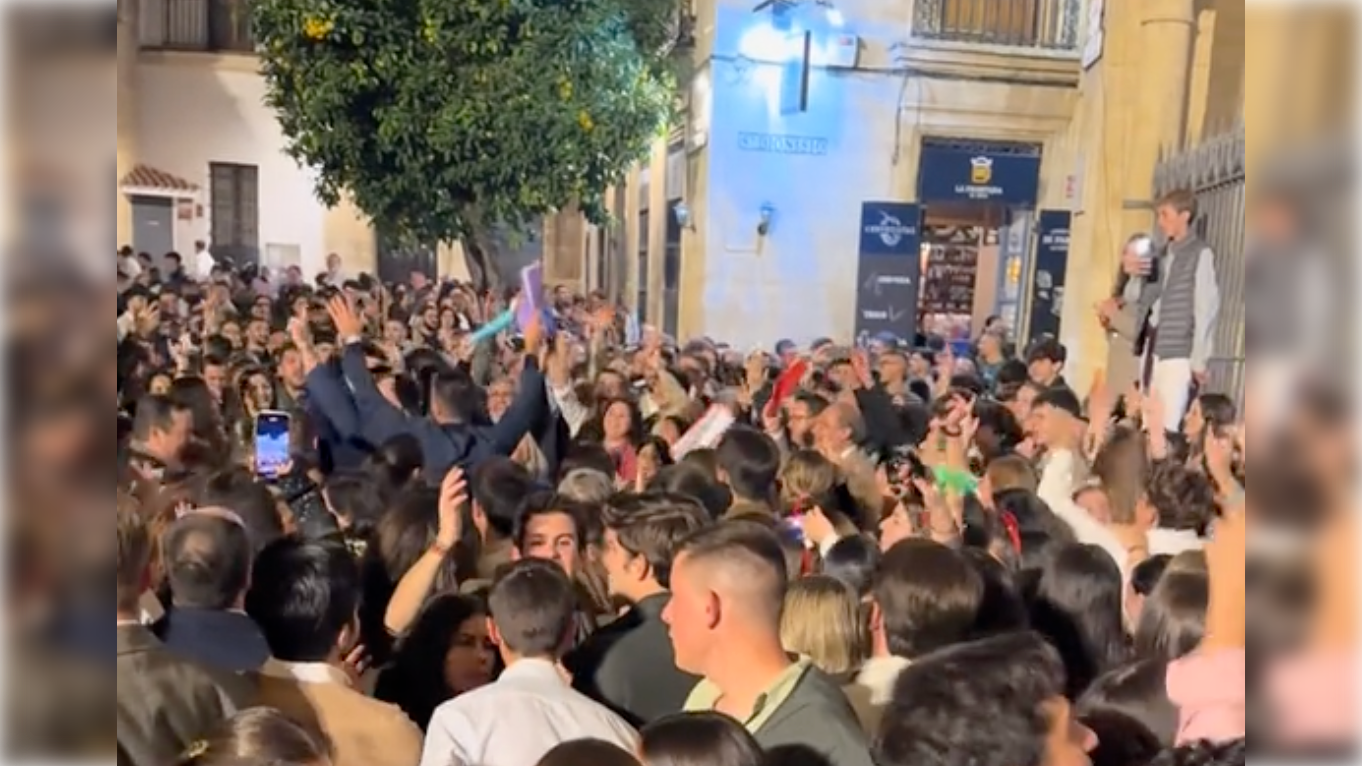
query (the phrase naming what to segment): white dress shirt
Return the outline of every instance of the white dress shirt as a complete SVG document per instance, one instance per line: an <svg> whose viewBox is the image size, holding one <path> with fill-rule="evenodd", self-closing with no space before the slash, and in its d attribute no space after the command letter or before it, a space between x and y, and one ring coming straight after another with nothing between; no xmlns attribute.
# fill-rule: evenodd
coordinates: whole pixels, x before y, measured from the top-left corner
<svg viewBox="0 0 1362 766"><path fill-rule="evenodd" d="M631 753L637 750L638 736L635 730L615 713L572 689L551 662L535 659L521 659L510 665L496 682L449 700L437 708L429 724L420 766L528 766L536 763L556 745L581 738L594 738L615 744Z"/></svg>
<svg viewBox="0 0 1362 766"><path fill-rule="evenodd" d="M1155 528L1147 532L1148 547L1150 556L1168 555L1175 556L1186 551L1203 550L1205 541L1192 530L1178 530Z"/></svg>

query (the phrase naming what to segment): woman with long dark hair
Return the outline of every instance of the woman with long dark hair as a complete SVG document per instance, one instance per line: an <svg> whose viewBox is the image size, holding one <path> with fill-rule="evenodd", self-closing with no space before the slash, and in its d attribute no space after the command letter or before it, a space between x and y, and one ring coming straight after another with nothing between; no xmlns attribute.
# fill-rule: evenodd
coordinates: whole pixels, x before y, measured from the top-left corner
<svg viewBox="0 0 1362 766"><path fill-rule="evenodd" d="M177 406L188 410L191 414L191 440L185 451L184 460L187 465L219 467L229 462L233 454L218 405L205 381L199 377L182 377L172 382L168 396Z"/></svg>
<svg viewBox="0 0 1362 766"><path fill-rule="evenodd" d="M490 682L495 660L495 652L489 642L486 623L487 609L480 599L467 595L443 594L427 602L409 631L396 646L389 666L380 674L375 691L376 698L398 705L416 723L425 730L436 707L449 699Z"/></svg>

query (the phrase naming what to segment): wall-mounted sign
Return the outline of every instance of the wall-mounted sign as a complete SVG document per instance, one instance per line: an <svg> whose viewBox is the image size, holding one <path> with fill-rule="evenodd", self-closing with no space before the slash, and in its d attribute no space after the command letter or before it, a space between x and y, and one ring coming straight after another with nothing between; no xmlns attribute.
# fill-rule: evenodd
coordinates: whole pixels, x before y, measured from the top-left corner
<svg viewBox="0 0 1362 766"><path fill-rule="evenodd" d="M1071 214L1066 211L1043 210L1039 212L1037 219L1037 240L1029 306L1028 342L1033 341L1047 334L1059 338L1070 243Z"/></svg>
<svg viewBox="0 0 1362 766"><path fill-rule="evenodd" d="M795 155L812 155L817 156L826 155L829 150L829 142L828 138L747 132L739 132L738 137L738 148L743 151Z"/></svg>
<svg viewBox="0 0 1362 766"><path fill-rule="evenodd" d="M1031 207L1037 202L1041 157L999 152L989 152L963 148L926 145L922 149L919 171L919 198L923 203L968 201L1001 203L1012 206Z"/></svg>
<svg viewBox="0 0 1362 766"><path fill-rule="evenodd" d="M897 202L864 202L862 208L859 238L855 330L857 342L862 344L875 336L886 332L911 342L916 332L919 283L921 270L920 247L920 208L917 204Z"/></svg>

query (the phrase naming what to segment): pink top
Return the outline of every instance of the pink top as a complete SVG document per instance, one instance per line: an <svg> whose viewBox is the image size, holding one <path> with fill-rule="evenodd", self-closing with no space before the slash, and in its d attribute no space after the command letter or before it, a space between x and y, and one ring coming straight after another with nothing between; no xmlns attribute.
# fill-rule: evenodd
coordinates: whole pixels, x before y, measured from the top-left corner
<svg viewBox="0 0 1362 766"><path fill-rule="evenodd" d="M1280 660L1271 667L1264 681L1263 691L1274 719L1274 740L1283 745L1328 745L1350 741L1356 736L1357 697L1354 684L1357 656L1345 653L1317 653ZM1167 692L1179 711L1178 745L1204 739L1216 742L1232 741L1246 736L1245 652L1241 649L1225 649L1207 653L1197 652L1170 664L1167 679Z"/></svg>

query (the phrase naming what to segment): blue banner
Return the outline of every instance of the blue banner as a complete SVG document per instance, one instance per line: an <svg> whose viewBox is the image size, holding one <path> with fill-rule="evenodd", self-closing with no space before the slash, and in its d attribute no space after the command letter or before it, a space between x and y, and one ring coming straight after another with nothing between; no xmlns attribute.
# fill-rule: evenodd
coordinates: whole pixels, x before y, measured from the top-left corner
<svg viewBox="0 0 1362 766"><path fill-rule="evenodd" d="M857 344L863 344L875 336L887 334L911 343L916 331L919 284L921 267L920 244L920 209L917 204L897 202L864 202L862 208L859 240L855 329Z"/></svg>
<svg viewBox="0 0 1362 766"><path fill-rule="evenodd" d="M1070 241L1071 213L1067 211L1042 210L1037 217L1037 241L1030 289L1029 304L1028 343L1046 335L1059 338Z"/></svg>
<svg viewBox="0 0 1362 766"><path fill-rule="evenodd" d="M994 203L1033 208L1038 200L1040 157L996 152L981 152L957 148L928 146L922 148L919 171L919 200L924 203L969 201Z"/></svg>

